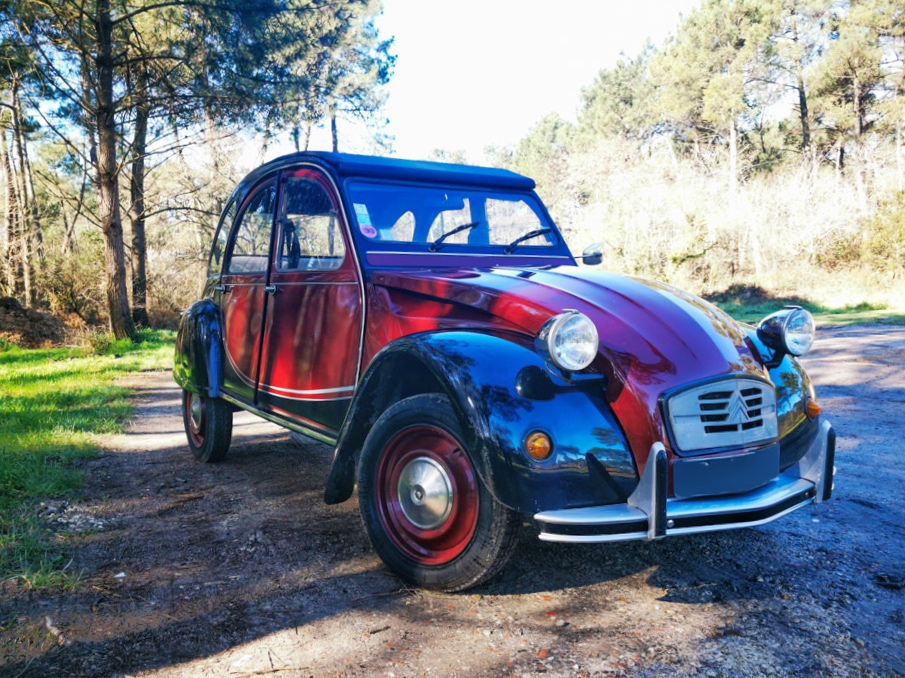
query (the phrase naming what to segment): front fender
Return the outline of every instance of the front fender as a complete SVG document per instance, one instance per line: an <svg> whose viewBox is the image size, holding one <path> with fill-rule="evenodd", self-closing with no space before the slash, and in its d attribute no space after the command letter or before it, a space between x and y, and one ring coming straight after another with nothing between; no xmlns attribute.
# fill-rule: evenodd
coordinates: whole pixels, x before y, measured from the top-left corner
<svg viewBox="0 0 905 678"><path fill-rule="evenodd" d="M780 469L784 470L799 460L808 450L818 435L820 426L818 418L810 419L806 412L807 401L815 396L814 388L799 359L789 355L782 356L777 362L775 353L759 339L755 330L751 328L747 334L765 362L775 362L774 366L769 368L770 378L776 388L778 425L780 440Z"/></svg>
<svg viewBox="0 0 905 678"><path fill-rule="evenodd" d="M340 432L325 496L327 503L343 502L353 492L355 459L371 426L388 406L402 398L421 392L439 392L447 394L463 428L466 446L480 478L494 497L508 508L528 514L547 509L623 502L638 483L637 470L623 432L604 397L603 378L575 386L549 371L529 341L519 337L455 331L408 335L389 344L375 357L364 376ZM538 463L524 452L524 439L535 430L545 431L555 442L551 457ZM529 380L547 385L540 387L524 387Z"/></svg>
<svg viewBox="0 0 905 678"><path fill-rule="evenodd" d="M211 298L205 298L195 303L181 315L177 332L173 373L174 379L182 389L212 397L218 397L222 383L220 315L219 310Z"/></svg>

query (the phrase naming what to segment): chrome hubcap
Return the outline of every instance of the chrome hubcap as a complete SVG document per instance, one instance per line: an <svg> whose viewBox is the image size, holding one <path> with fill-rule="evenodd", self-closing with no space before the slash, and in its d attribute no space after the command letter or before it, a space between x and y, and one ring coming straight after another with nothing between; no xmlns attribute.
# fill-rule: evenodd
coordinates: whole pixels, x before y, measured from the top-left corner
<svg viewBox="0 0 905 678"><path fill-rule="evenodd" d="M435 460L425 457L419 457L407 463L400 475L397 488L399 503L405 517L416 527L425 530L435 529L443 524L449 516L452 509L453 497L451 481L445 469Z"/></svg>
<svg viewBox="0 0 905 678"><path fill-rule="evenodd" d="M197 394L192 394L190 401L190 414L193 426L197 430L201 429L203 415L201 397Z"/></svg>

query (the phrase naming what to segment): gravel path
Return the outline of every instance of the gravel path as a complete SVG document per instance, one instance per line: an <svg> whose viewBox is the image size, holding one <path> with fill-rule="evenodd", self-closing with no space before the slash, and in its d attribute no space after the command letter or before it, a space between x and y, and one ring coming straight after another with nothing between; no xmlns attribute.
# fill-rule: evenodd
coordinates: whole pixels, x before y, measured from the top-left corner
<svg viewBox="0 0 905 678"><path fill-rule="evenodd" d="M75 591L52 594L5 588L0 599L1 676L497 676L505 675L876 676L905 675L905 471L901 460L901 410L905 401L905 329L873 326L822 331L817 349L806 359L821 401L839 433L837 488L831 503L805 508L765 527L643 543L573 546L540 543L528 527L512 562L502 575L481 588L454 596L404 588L372 553L361 526L355 500L330 508L320 499L332 451L322 444L293 442L282 430L246 415L237 416L233 447L223 465L194 464L185 447L177 391L168 372L143 374L132 379L139 410L128 432L105 441L110 452L86 464L88 486L79 501L49 503L44 514L66 541L82 579Z"/></svg>

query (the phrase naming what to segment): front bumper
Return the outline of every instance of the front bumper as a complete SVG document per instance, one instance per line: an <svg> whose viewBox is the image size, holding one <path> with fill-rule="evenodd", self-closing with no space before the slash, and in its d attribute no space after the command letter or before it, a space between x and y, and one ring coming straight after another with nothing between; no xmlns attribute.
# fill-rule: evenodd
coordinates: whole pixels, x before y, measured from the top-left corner
<svg viewBox="0 0 905 678"><path fill-rule="evenodd" d="M829 422L823 422L815 440L802 458L763 487L742 494L688 499L667 499L667 460L665 450L660 442L651 447L647 463L638 486L624 504L546 511L535 514L534 519L540 524L540 540L560 542L587 543L636 540L652 540L667 536L748 527L767 523L810 503L819 503L829 499L833 488L835 433Z"/></svg>

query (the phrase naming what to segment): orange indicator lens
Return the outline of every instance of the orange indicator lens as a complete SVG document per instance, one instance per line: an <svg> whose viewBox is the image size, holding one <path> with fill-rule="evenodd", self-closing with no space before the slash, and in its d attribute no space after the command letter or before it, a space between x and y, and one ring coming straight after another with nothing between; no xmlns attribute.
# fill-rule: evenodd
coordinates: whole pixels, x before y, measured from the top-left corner
<svg viewBox="0 0 905 678"><path fill-rule="evenodd" d="M813 419L819 415L821 411L821 406L812 398L808 398L806 402L805 409L807 416L811 419Z"/></svg>
<svg viewBox="0 0 905 678"><path fill-rule="evenodd" d="M525 443L525 447L528 455L537 460L542 460L547 458L552 451L553 446L552 441L547 434L539 431L535 431L528 436Z"/></svg>

